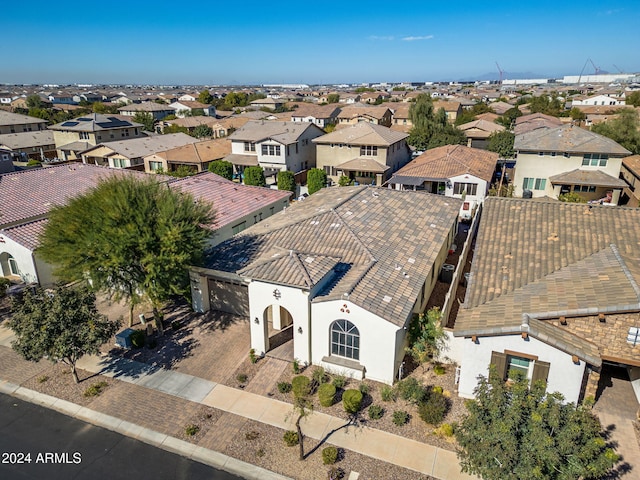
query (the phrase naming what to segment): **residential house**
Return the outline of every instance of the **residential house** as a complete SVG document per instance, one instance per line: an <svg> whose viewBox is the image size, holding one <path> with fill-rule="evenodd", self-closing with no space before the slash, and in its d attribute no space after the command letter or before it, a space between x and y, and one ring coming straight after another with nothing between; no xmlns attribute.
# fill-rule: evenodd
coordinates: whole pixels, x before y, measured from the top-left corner
<svg viewBox="0 0 640 480"><path fill-rule="evenodd" d="M494 123L499 117L500 119L500 115L490 112L486 112L481 114L476 115L476 120L483 120Z"/></svg>
<svg viewBox="0 0 640 480"><path fill-rule="evenodd" d="M339 103L350 105L355 104L361 101L361 94L350 92L332 92L335 93L339 93L340 98L339 99ZM320 101L322 103L326 102L326 96L325 99L321 98Z"/></svg>
<svg viewBox="0 0 640 480"><path fill-rule="evenodd" d="M156 172L160 170L166 172L171 172L175 171L180 167L187 167L191 170L197 172L206 171L211 162L217 160L221 160L228 156L231 152L231 140L224 138L220 138L210 140L200 141L161 151L152 154L144 157L144 168L147 173Z"/></svg>
<svg viewBox="0 0 640 480"><path fill-rule="evenodd" d="M443 100L433 101L433 108L435 113L440 109L444 109L447 115L447 119L449 123L454 124L457 118L461 115L463 110L460 102L454 101Z"/></svg>
<svg viewBox="0 0 640 480"><path fill-rule="evenodd" d="M81 160L80 153L91 147L103 142L144 137L143 124L122 120L117 117L94 113L84 116L75 118L49 127L54 133L54 140L57 152L57 157L66 160Z"/></svg>
<svg viewBox="0 0 640 480"><path fill-rule="evenodd" d="M12 93L8 92L0 92L0 105L2 105L6 106L10 105L13 99Z"/></svg>
<svg viewBox="0 0 640 480"><path fill-rule="evenodd" d="M329 180L336 183L343 174L356 182L364 184L372 184L380 186L389 178L391 174L409 162L411 153L406 142L408 133L394 131L386 127L372 123L361 122L314 139L317 151L317 166L325 171Z"/></svg>
<svg viewBox="0 0 640 480"><path fill-rule="evenodd" d="M304 365L318 365L329 371L360 379L365 378L390 384L395 380L405 355L407 329L413 317L425 308L456 233L459 201L421 192L406 192L360 186L321 190L301 202L217 246L206 260L204 268L191 268L192 306L198 313L217 309L250 318L251 347L258 355L267 354L274 346L274 334L294 340L292 357Z"/></svg>
<svg viewBox="0 0 640 480"><path fill-rule="evenodd" d="M485 149L487 148L489 138L493 133L505 131L505 127L495 123L484 120L477 120L457 126L458 129L462 130L467 138L467 146L469 147Z"/></svg>
<svg viewBox="0 0 640 480"><path fill-rule="evenodd" d="M280 171L286 171L299 172L316 166L316 149L311 140L323 135L324 131L315 124L292 122L266 121L250 121L230 135L232 152L226 159L234 165L237 174L241 174L245 167L258 165L263 168L267 177L275 175Z"/></svg>
<svg viewBox="0 0 640 480"><path fill-rule="evenodd" d="M359 101L367 104L378 104L389 99L390 98L390 94L384 91L377 91L373 92L363 92Z"/></svg>
<svg viewBox="0 0 640 480"><path fill-rule="evenodd" d="M519 371L531 382L543 380L549 392L561 392L565 401L576 403L608 387L601 374L614 365L627 367L633 378L640 378L638 348L640 337L638 320L640 313L640 268L637 260L640 255L640 209L610 208L604 206L548 201L489 197L485 202L464 302L456 318L448 355L460 365L459 396L472 398L479 374L487 377L490 364L504 380Z"/></svg>
<svg viewBox="0 0 640 480"><path fill-rule="evenodd" d="M413 126L409 113L411 103L399 102L389 106L392 112L392 124L390 128L393 130L408 133Z"/></svg>
<svg viewBox="0 0 640 480"><path fill-rule="evenodd" d="M258 99L250 102L251 107L258 109L278 110L283 108L286 103L282 100L271 98L264 98L262 99Z"/></svg>
<svg viewBox="0 0 640 480"><path fill-rule="evenodd" d="M384 106L351 105L342 108L338 116L338 121L337 128L342 128L357 124L362 122L375 124L387 127L392 126L392 112L388 107Z"/></svg>
<svg viewBox="0 0 640 480"><path fill-rule="evenodd" d="M626 182L627 186L623 191L623 197L621 204L627 203L629 206L640 207L640 155L632 155L622 159L622 164L620 172L620 178Z"/></svg>
<svg viewBox="0 0 640 480"><path fill-rule="evenodd" d="M0 134L7 134L45 130L47 127L47 121L42 119L25 115L9 112L4 110L0 110Z"/></svg>
<svg viewBox="0 0 640 480"><path fill-rule="evenodd" d="M96 186L102 180L119 176L132 175L138 178L152 178L160 182L165 182L172 188L191 193L195 198L212 204L216 216L214 224L206 227L211 229L210 245L231 238L239 222L253 222L254 214L258 222L282 210L288 203L289 193L260 187L250 187L227 181L211 173L201 174L178 181L174 178L162 175L149 176L145 173L132 170L112 169L88 164L73 163L45 168L29 169L0 176L0 232L0 275L26 283L36 282L48 287L56 282L51 267L38 254L39 237L46 227L49 210L55 206L63 205L70 199L85 193Z"/></svg>
<svg viewBox="0 0 640 480"><path fill-rule="evenodd" d="M428 150L397 171L387 183L389 187L399 190L425 190L431 193L482 203L486 196L494 174L499 154L480 149L476 149L460 145L447 145Z"/></svg>
<svg viewBox="0 0 640 480"><path fill-rule="evenodd" d="M134 116L137 114L151 114L155 121L159 121L170 115L174 115L176 112L171 106L150 101L146 101L141 103L130 103L118 108L118 112L122 115L127 116Z"/></svg>
<svg viewBox="0 0 640 480"><path fill-rule="evenodd" d="M291 113L291 121L296 122L304 122L313 123L323 129L330 125L335 125L340 111L340 106L335 104L321 105L317 105L302 103Z"/></svg>
<svg viewBox="0 0 640 480"><path fill-rule="evenodd" d="M176 117L183 118L192 114L200 110L203 112L204 116L215 117L216 115L216 111L214 106L195 101L180 101L169 104L169 107L174 109Z"/></svg>
<svg viewBox="0 0 640 480"><path fill-rule="evenodd" d="M496 101L491 103L490 102L489 106L495 113L499 115L503 115L509 110L515 107L512 105L506 102L502 101Z"/></svg>
<svg viewBox="0 0 640 480"><path fill-rule="evenodd" d="M198 139L183 133L159 135L147 137L109 142L104 142L89 148L81 152L82 162L86 164L92 164L100 166L108 166L112 168L133 168L139 170L145 170L145 163L144 158L154 154L178 147L198 142Z"/></svg>
<svg viewBox="0 0 640 480"><path fill-rule="evenodd" d="M545 196L556 199L561 194L572 192L577 193L587 200L600 200L608 204L617 205L622 189L627 185L619 178L623 157L630 155L629 151L612 140L600 135L572 125L564 125L556 128L544 128L517 135L514 142L514 147L517 157L513 183L515 187L514 196L523 196L525 189L528 196L539 197Z"/></svg>
<svg viewBox="0 0 640 480"><path fill-rule="evenodd" d="M192 116L190 117L178 118L162 122L161 129L163 129L168 125L173 125L186 128L191 134L199 125L205 125L211 128L213 133L212 138L221 138L229 135L249 121L249 118L233 116L221 119L207 116Z"/></svg>
<svg viewBox="0 0 640 480"><path fill-rule="evenodd" d="M574 98L571 103L572 107L577 106L614 106L625 105L625 99L623 98L606 95L602 94L603 95L586 96L578 98Z"/></svg>
<svg viewBox="0 0 640 480"><path fill-rule="evenodd" d="M199 94L187 94L180 95L177 99L178 102L194 102L198 101L199 97Z"/></svg>
<svg viewBox="0 0 640 480"><path fill-rule="evenodd" d="M559 118L541 113L533 113L535 114L524 115L516 118L515 121L514 133L518 135L541 128L553 128L561 126L563 123Z"/></svg>
<svg viewBox="0 0 640 480"><path fill-rule="evenodd" d="M56 149L52 130L38 130L38 131L4 134L0 134L0 147L10 150L15 157L20 157L22 161L26 161L30 158L36 159L42 161L46 159L52 159L56 157Z"/></svg>
<svg viewBox="0 0 640 480"><path fill-rule="evenodd" d="M14 171L14 167L13 162L14 154L11 150L4 147L0 141L0 174L9 173Z"/></svg>

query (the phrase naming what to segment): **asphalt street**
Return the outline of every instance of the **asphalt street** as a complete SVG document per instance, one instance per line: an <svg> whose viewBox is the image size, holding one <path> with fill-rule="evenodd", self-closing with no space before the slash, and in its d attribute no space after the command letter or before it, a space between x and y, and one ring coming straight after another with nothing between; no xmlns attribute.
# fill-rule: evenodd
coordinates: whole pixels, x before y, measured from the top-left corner
<svg viewBox="0 0 640 480"><path fill-rule="evenodd" d="M154 447L133 439L7 395L0 394L0 479L7 480L19 479L78 480L86 479L133 480L140 479L237 480L241 478Z"/></svg>

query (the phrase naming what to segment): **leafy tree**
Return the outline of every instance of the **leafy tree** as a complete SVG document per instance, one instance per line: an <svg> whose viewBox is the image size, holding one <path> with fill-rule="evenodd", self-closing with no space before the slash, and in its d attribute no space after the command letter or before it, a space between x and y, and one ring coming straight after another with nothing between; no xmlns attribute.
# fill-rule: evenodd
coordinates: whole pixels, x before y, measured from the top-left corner
<svg viewBox="0 0 640 480"><path fill-rule="evenodd" d="M640 119L637 111L633 109L625 109L621 110L619 114L614 118L605 122L592 126L591 130L596 133L603 135L615 141L634 154L640 154Z"/></svg>
<svg viewBox="0 0 640 480"><path fill-rule="evenodd" d="M312 194L327 186L327 176L323 169L313 168L308 171L307 179L308 187L308 192L310 196Z"/></svg>
<svg viewBox="0 0 640 480"><path fill-rule="evenodd" d="M193 108L193 109L185 111L185 116L190 117L200 116L204 116L204 109L198 108Z"/></svg>
<svg viewBox="0 0 640 480"><path fill-rule="evenodd" d="M515 134L507 130L499 132L494 132L488 137L487 150L494 152L499 154L500 158L513 158L514 154L514 149L513 151Z"/></svg>
<svg viewBox="0 0 640 480"><path fill-rule="evenodd" d="M374 92L376 91L372 88L368 87L359 87L355 89L355 93Z"/></svg>
<svg viewBox="0 0 640 480"><path fill-rule="evenodd" d="M551 95L544 94L536 97L537 96L532 97L529 103L529 108L532 113L541 113L558 117L564 108L564 105L555 92Z"/></svg>
<svg viewBox="0 0 640 480"><path fill-rule="evenodd" d="M527 378L518 374L507 383L498 375L495 368L491 367L488 379L480 375L478 386L475 391L476 398L467 402L468 413L455 432L460 448L458 452L463 471L478 475L483 479L522 480L547 479L551 480L594 479L604 477L620 458L607 445L600 423L587 405L578 406L566 403L560 393L545 393L545 382L539 381L529 388Z"/></svg>
<svg viewBox="0 0 640 480"><path fill-rule="evenodd" d="M434 111L432 98L427 94L421 94L416 97L416 101L412 104L409 110L409 116L412 122L413 126L409 133L408 143L419 150L424 150L450 144L462 144L466 143L466 138L463 132L456 128L448 122L446 112L442 109Z"/></svg>
<svg viewBox="0 0 640 480"><path fill-rule="evenodd" d="M283 190L290 191L295 194L296 188L295 177L292 171L280 171L277 175L277 182L278 190Z"/></svg>
<svg viewBox="0 0 640 480"><path fill-rule="evenodd" d="M195 167L187 165L179 165L175 170L171 170L165 171L164 169L160 168L154 172L158 175L166 175L178 178L183 178L189 176L195 175L197 172Z"/></svg>
<svg viewBox="0 0 640 480"><path fill-rule="evenodd" d="M103 292L116 301L126 299L129 303L129 325L133 324L133 309L145 298L152 303L155 319L160 318L160 305L173 294L186 294L188 286L187 266L199 264L207 238L211 232L202 226L212 224L214 217L210 205L195 201L191 195L168 188L153 178L143 180L128 175L106 179L88 193L72 199L66 205L54 207L50 212L48 223L41 237L41 245L38 251L46 261L54 265L54 274L64 281L75 281L89 279L94 290Z"/></svg>
<svg viewBox="0 0 640 480"><path fill-rule="evenodd" d="M196 126L193 130L191 134L193 136L196 138L211 137L213 136L213 132L212 128L207 125L203 124Z"/></svg>
<svg viewBox="0 0 640 480"><path fill-rule="evenodd" d="M31 94L33 95L28 95L26 99L26 104L28 108L40 109L45 107L45 102L41 99L39 95L35 94Z"/></svg>
<svg viewBox="0 0 640 480"><path fill-rule="evenodd" d="M327 96L327 103L331 104L336 103L338 103L340 99L340 95L336 93L332 93Z"/></svg>
<svg viewBox="0 0 640 480"><path fill-rule="evenodd" d="M208 171L216 174L220 176L229 180L233 180L233 164L230 162L222 160L217 160L211 162L208 167Z"/></svg>
<svg viewBox="0 0 640 480"><path fill-rule="evenodd" d="M586 199L580 195L574 192L569 192L564 194L560 194L558 197L559 200L563 202L574 203L586 203Z"/></svg>
<svg viewBox="0 0 640 480"><path fill-rule="evenodd" d="M640 91L635 91L625 96L625 104L629 106L639 107L640 105Z"/></svg>
<svg viewBox="0 0 640 480"><path fill-rule="evenodd" d="M198 100L201 103L211 105L214 99L209 90L204 90L199 93Z"/></svg>
<svg viewBox="0 0 640 480"><path fill-rule="evenodd" d="M445 347L446 335L441 325L441 312L439 307L434 307L428 310L426 314L423 313L415 317L411 323L408 331L409 345L406 350L418 364L423 365L431 359L438 356L439 352Z"/></svg>
<svg viewBox="0 0 640 480"><path fill-rule="evenodd" d="M264 170L258 166L248 166L244 171L244 184L249 185L265 187L266 186L266 182L264 174Z"/></svg>
<svg viewBox="0 0 640 480"><path fill-rule="evenodd" d="M166 126L162 129L162 133L164 134L181 133L190 134L189 129L186 127L181 126L177 125L173 124L175 125L170 125Z"/></svg>
<svg viewBox="0 0 640 480"><path fill-rule="evenodd" d="M304 449L304 436L301 427L301 420L313 412L313 404L310 397L311 389L309 378L302 375L292 378L292 390L294 398L293 406L293 410L297 417L295 424L298 436L299 444L299 460L305 460Z"/></svg>
<svg viewBox="0 0 640 480"><path fill-rule="evenodd" d="M570 110L569 114L570 116L573 120L578 122L578 124L586 119L586 114L580 109L576 107L574 107Z"/></svg>
<svg viewBox="0 0 640 480"><path fill-rule="evenodd" d="M342 187L351 185L352 184L352 180L347 176L343 175L339 178L338 183L338 185Z"/></svg>
<svg viewBox="0 0 640 480"><path fill-rule="evenodd" d="M26 290L21 301L15 301L12 306L12 317L8 325L16 334L16 339L12 344L13 349L27 360L37 362L46 357L55 362L60 361L69 365L75 383L79 383L76 367L77 361L84 355L98 353L99 347L111 338L119 327L119 321L111 321L105 316L98 313L95 303L95 296L86 286L70 287L56 286L51 293L40 288L33 292Z"/></svg>
<svg viewBox="0 0 640 480"><path fill-rule="evenodd" d="M474 104L471 109L462 111L464 112L456 118L455 125L461 125L475 120L478 115L485 113L493 113L493 111L485 102L479 102Z"/></svg>
<svg viewBox="0 0 640 480"><path fill-rule="evenodd" d="M490 196L495 196L511 198L513 197L515 188L513 184L508 184L504 183L502 184L493 184L490 188L488 194Z"/></svg>
<svg viewBox="0 0 640 480"><path fill-rule="evenodd" d="M153 115L147 112L138 112L132 118L133 122L139 123L143 125L144 130L152 132L154 131L154 125L155 121Z"/></svg>
<svg viewBox="0 0 640 480"><path fill-rule="evenodd" d="M506 128L511 129L516 119L517 118L523 115L521 111L516 107L512 107L506 111L503 115L496 120L496 123L503 125Z"/></svg>

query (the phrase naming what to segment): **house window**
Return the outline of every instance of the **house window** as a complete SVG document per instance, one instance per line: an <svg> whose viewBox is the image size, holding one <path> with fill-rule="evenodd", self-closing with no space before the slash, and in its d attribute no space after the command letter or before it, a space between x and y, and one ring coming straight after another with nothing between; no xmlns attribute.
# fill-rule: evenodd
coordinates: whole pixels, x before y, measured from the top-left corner
<svg viewBox="0 0 640 480"><path fill-rule="evenodd" d="M546 179L525 177L523 181L523 189L528 190L545 190L546 186Z"/></svg>
<svg viewBox="0 0 640 480"><path fill-rule="evenodd" d="M335 170L335 167L331 166L324 166L324 172L328 175L336 176Z"/></svg>
<svg viewBox="0 0 640 480"><path fill-rule="evenodd" d="M338 320L333 322L330 328L331 334L331 354L355 360L359 360L359 331L352 323L346 320Z"/></svg>
<svg viewBox="0 0 640 480"><path fill-rule="evenodd" d="M261 147L261 151L262 155L273 156L280 156L281 148L279 145L264 145L264 143ZM255 146L254 144L254 148L255 150Z"/></svg>
<svg viewBox="0 0 640 480"><path fill-rule="evenodd" d="M360 149L360 155L363 156L377 156L377 146L361 146Z"/></svg>
<svg viewBox="0 0 640 480"><path fill-rule="evenodd" d="M17 262L12 256L9 256L8 261L9 271L10 275L17 276L19 276L19 270Z"/></svg>
<svg viewBox="0 0 640 480"><path fill-rule="evenodd" d="M458 195L462 195L466 190L466 194L471 195L476 195L477 191L477 184L472 183L468 183L454 182L454 194Z"/></svg>
<svg viewBox="0 0 640 480"><path fill-rule="evenodd" d="M255 143L253 142L244 142L244 151L247 152L255 152L256 150Z"/></svg>
<svg viewBox="0 0 640 480"><path fill-rule="evenodd" d="M232 227L232 232L234 235L242 231L246 228L246 221L244 221Z"/></svg>
<svg viewBox="0 0 640 480"><path fill-rule="evenodd" d="M607 167L608 155L604 154L584 154L582 162L582 166L596 166Z"/></svg>
<svg viewBox="0 0 640 480"><path fill-rule="evenodd" d="M531 379L532 372L532 368L534 363L531 359L510 355L508 355L507 358L508 365L507 366L507 374L509 378L513 378L518 375L521 375L529 380Z"/></svg>
<svg viewBox="0 0 640 480"><path fill-rule="evenodd" d="M596 192L596 188L595 186L581 185L574 185L573 187L573 191L576 192L581 192L592 193Z"/></svg>
<svg viewBox="0 0 640 480"><path fill-rule="evenodd" d="M89 133L87 132L80 132L79 134L79 138L82 140L88 140L89 138Z"/></svg>
<svg viewBox="0 0 640 480"><path fill-rule="evenodd" d="M150 160L149 165L151 171L156 171L162 169L162 162L156 161L151 161Z"/></svg>
<svg viewBox="0 0 640 480"><path fill-rule="evenodd" d="M546 382L548 377L550 367L550 363L541 361L537 357L521 353L508 351L502 352L497 352L493 351L491 355L491 363L495 368L498 375L504 380L512 378L517 375L522 375L529 380L530 384L541 380Z"/></svg>

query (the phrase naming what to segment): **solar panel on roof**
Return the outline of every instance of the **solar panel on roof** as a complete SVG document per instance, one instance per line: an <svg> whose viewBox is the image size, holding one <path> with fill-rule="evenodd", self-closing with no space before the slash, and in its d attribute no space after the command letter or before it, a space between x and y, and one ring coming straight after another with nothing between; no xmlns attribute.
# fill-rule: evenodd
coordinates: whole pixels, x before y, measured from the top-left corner
<svg viewBox="0 0 640 480"><path fill-rule="evenodd" d="M108 122L96 122L96 125L102 128L111 128L129 126L132 125L127 121L117 120L116 118L116 120Z"/></svg>
<svg viewBox="0 0 640 480"><path fill-rule="evenodd" d="M77 118L78 121L84 121L82 122L91 121L93 120L90 118L80 117L82 118Z"/></svg>
<svg viewBox="0 0 640 480"><path fill-rule="evenodd" d="M69 121L65 122L60 126L67 127L71 127L75 126L79 124L79 122Z"/></svg>

